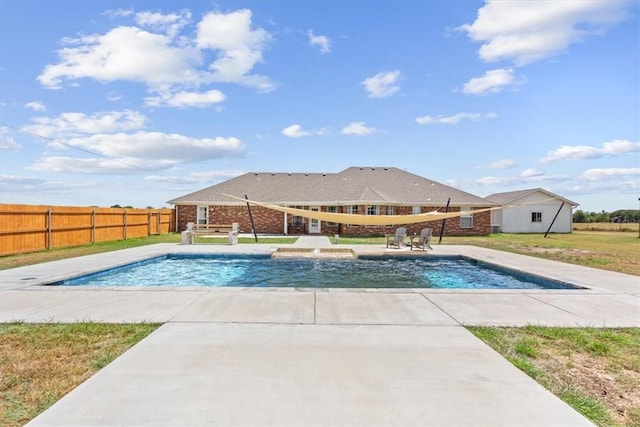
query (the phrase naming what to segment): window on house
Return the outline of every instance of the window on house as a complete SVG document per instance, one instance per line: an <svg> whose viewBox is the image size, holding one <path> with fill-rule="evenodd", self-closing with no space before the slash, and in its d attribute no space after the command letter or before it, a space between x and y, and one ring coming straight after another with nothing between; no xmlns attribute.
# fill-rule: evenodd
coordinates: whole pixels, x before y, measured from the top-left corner
<svg viewBox="0 0 640 427"><path fill-rule="evenodd" d="M412 206L412 214L414 215L421 214L421 207L419 206Z"/></svg>
<svg viewBox="0 0 640 427"><path fill-rule="evenodd" d="M378 205L367 205L366 208L366 215L379 215L380 211L380 206ZM375 228L380 226L378 225L367 225L367 227L371 228Z"/></svg>
<svg viewBox="0 0 640 427"><path fill-rule="evenodd" d="M531 222L536 223L541 223L542 221L542 212L532 212L531 215Z"/></svg>
<svg viewBox="0 0 640 427"><path fill-rule="evenodd" d="M208 223L209 211L209 207L207 206L198 206L197 209L197 224L200 225L207 225Z"/></svg>
<svg viewBox="0 0 640 427"><path fill-rule="evenodd" d="M346 207L346 213L351 214L358 214L358 206L356 205L349 205L347 206ZM347 224L347 227L357 227L357 225L355 224Z"/></svg>
<svg viewBox="0 0 640 427"><path fill-rule="evenodd" d="M460 221L460 228L473 228L473 215L470 207L461 207L460 212L461 212Z"/></svg>
<svg viewBox="0 0 640 427"><path fill-rule="evenodd" d="M336 206L327 206L326 211L329 213L338 213L338 207ZM331 222L326 222L327 226L337 226L338 224L339 223Z"/></svg>
<svg viewBox="0 0 640 427"><path fill-rule="evenodd" d="M386 206L385 210L385 214L388 215L394 215L394 207L392 206ZM393 225L386 225L387 228L395 227Z"/></svg>
<svg viewBox="0 0 640 427"><path fill-rule="evenodd" d="M293 215L291 225L299 227L304 226L304 217L295 215ZM303 207L301 206L293 206L293 208L298 209L303 209Z"/></svg>

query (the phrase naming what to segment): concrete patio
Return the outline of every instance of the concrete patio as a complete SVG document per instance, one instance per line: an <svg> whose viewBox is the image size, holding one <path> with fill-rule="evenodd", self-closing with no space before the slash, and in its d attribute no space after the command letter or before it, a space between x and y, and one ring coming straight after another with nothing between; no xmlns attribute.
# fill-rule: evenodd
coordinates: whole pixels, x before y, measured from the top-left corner
<svg viewBox="0 0 640 427"><path fill-rule="evenodd" d="M168 253L269 253L282 245L186 245L162 244L0 271L0 321L51 322L97 321L102 322L163 322L163 326L29 423L34 426L141 425L327 426L376 425L464 426L592 425L468 332L462 325L526 325L611 327L640 325L640 281L637 277L468 246L435 246L434 254L458 254L578 285L586 289L506 291L419 289L396 290L208 288L106 288L41 286L67 277ZM379 246L353 246L354 252L371 254L399 253Z"/></svg>

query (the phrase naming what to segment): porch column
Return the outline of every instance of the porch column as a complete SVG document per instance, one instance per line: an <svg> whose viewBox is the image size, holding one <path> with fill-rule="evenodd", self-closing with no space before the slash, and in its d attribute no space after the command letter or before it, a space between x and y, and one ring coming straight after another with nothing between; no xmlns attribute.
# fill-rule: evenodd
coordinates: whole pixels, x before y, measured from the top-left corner
<svg viewBox="0 0 640 427"><path fill-rule="evenodd" d="M284 225L283 227L284 235L288 235L288 227L287 218L287 214L288 213L284 212Z"/></svg>

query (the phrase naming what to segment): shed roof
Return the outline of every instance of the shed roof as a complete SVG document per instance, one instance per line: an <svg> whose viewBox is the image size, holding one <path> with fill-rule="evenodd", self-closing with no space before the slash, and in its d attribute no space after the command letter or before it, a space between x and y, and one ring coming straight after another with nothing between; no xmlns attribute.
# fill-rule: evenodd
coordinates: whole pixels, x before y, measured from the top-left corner
<svg viewBox="0 0 640 427"><path fill-rule="evenodd" d="M339 205L364 204L425 206L445 206L449 197L451 206L489 206L493 203L483 198L393 167L351 167L337 173L295 173L251 172L189 194L174 199L167 202L175 205L188 204L231 205L240 203L223 195L228 194L243 198L245 194L249 199L265 203L293 205Z"/></svg>
<svg viewBox="0 0 640 427"><path fill-rule="evenodd" d="M534 188L532 189L528 189L506 192L496 193L486 196L485 198L490 201L494 203L502 205L512 203L517 201L527 196L537 192L541 192L545 194L551 198L555 198L568 204L574 207L578 206L579 204L575 202L560 196L549 191L541 188Z"/></svg>

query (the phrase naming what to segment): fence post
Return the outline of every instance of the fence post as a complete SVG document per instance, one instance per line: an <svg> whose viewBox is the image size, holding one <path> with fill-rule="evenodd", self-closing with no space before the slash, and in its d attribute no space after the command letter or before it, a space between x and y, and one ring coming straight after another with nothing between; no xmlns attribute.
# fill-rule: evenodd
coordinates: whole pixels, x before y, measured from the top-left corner
<svg viewBox="0 0 640 427"><path fill-rule="evenodd" d="M51 249L52 245L52 212L51 208L48 208L47 215L47 232L46 245L45 243L46 249Z"/></svg>
<svg viewBox="0 0 640 427"><path fill-rule="evenodd" d="M150 209L148 212L148 236L151 236L152 232L152 212Z"/></svg>
<svg viewBox="0 0 640 427"><path fill-rule="evenodd" d="M92 211L92 224L91 239L91 243L95 243L96 241L96 212L94 208Z"/></svg>
<svg viewBox="0 0 640 427"><path fill-rule="evenodd" d="M127 238L127 211L125 208L124 212L124 216L123 235L123 239L126 240Z"/></svg>

